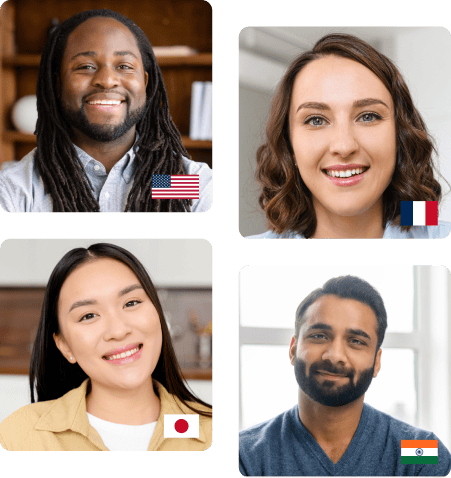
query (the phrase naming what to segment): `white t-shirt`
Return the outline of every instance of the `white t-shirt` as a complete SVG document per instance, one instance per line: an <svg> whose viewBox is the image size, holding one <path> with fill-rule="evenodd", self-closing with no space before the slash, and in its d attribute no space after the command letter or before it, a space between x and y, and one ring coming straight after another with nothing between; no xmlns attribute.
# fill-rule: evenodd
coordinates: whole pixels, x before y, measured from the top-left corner
<svg viewBox="0 0 451 478"><path fill-rule="evenodd" d="M87 413L88 419L90 424L99 434L106 447L111 451L147 451L149 444L157 423L156 421L145 425L130 425L118 424L106 421Z"/></svg>

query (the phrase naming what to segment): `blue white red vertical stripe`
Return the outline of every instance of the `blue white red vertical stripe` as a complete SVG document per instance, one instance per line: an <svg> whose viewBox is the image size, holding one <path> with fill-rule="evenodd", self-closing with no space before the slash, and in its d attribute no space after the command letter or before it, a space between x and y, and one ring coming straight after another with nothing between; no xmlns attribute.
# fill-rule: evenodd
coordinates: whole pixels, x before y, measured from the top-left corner
<svg viewBox="0 0 451 478"><path fill-rule="evenodd" d="M199 175L152 175L152 199L199 199Z"/></svg>
<svg viewBox="0 0 451 478"><path fill-rule="evenodd" d="M438 226L438 201L401 201L401 226Z"/></svg>

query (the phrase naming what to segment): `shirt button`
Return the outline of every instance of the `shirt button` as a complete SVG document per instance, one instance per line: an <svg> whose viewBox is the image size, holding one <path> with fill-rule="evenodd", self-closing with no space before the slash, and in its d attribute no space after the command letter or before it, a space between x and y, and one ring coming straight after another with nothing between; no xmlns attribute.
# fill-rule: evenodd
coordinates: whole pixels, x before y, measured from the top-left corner
<svg viewBox="0 0 451 478"><path fill-rule="evenodd" d="M99 165L95 165L94 168L95 171L97 171L101 168L100 167Z"/></svg>
<svg viewBox="0 0 451 478"><path fill-rule="evenodd" d="M109 199L110 195L107 191L105 194L106 199Z"/></svg>

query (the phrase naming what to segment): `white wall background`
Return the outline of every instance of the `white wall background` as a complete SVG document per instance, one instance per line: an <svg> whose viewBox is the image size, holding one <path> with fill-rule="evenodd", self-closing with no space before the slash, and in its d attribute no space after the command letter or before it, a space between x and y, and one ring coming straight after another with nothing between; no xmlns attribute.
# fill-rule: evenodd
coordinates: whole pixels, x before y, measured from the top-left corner
<svg viewBox="0 0 451 478"><path fill-rule="evenodd" d="M106 242L118 245L126 249L136 256L144 266L151 277L156 287L210 287L212 283L212 253L210 243L205 240L164 239L142 240L127 239L123 240L100 239L96 240L36 240L25 239L21 240L7 240L0 245L0 286L45 286L54 267L67 251L77 247L86 247L97 242ZM30 403L30 394L27 375L0 375L0 422L15 410ZM212 404L212 381L190 380L188 384L195 394L208 403Z"/></svg>
<svg viewBox="0 0 451 478"><path fill-rule="evenodd" d="M65 253L76 247L88 247L94 243L107 242L115 244L128 250L137 257L147 270L155 285L159 287L173 286L188 287L212 286L212 273L211 244L205 240L188 240L180 239L166 240L162 239L144 240L135 240L131 239L119 240L104 239L94 240L83 239L55 240L35 240L23 239L21 240L5 240L0 247L0 286L45 286L54 267Z"/></svg>
<svg viewBox="0 0 451 478"><path fill-rule="evenodd" d="M348 33L358 36L386 55L398 66L409 88L416 106L422 115L431 134L435 138L438 152L437 165L441 174L451 183L451 81L451 34L447 29L438 27L421 28L405 27L354 27L350 28L336 27L247 27L240 32L240 141L239 145L240 163L240 233L244 236L260 233L267 230L265 218L258 205L258 188L253 176L255 169L255 153L262 140L271 98L280 79L293 59L304 51L311 49L316 41L327 33L338 32ZM451 222L451 194L443 199L440 211L440 219ZM450 190L443 181L444 193Z"/></svg>

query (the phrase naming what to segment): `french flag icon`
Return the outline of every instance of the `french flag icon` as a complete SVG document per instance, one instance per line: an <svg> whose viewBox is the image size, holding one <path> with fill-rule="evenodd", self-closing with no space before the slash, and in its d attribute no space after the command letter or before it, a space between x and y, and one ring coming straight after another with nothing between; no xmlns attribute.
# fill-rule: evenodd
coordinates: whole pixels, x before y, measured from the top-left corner
<svg viewBox="0 0 451 478"><path fill-rule="evenodd" d="M195 414L164 414L164 438L199 438L199 415Z"/></svg>
<svg viewBox="0 0 451 478"><path fill-rule="evenodd" d="M401 226L438 226L438 201L401 201Z"/></svg>

